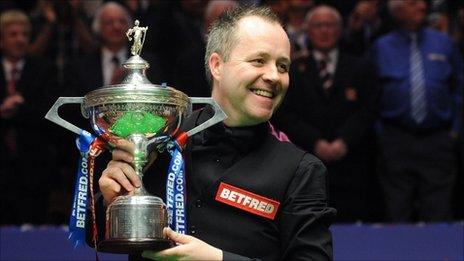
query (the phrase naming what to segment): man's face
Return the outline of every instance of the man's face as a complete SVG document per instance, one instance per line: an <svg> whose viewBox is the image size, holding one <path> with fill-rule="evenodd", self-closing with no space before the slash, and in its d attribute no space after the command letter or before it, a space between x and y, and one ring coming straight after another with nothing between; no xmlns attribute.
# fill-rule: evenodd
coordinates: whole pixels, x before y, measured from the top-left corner
<svg viewBox="0 0 464 261"><path fill-rule="evenodd" d="M230 58L225 62L216 52L212 56L217 56L219 61L217 66L212 66L210 57L210 66L213 71L214 82L213 91L213 97L225 111L229 118L224 121L227 126L251 126L269 120L274 112L283 100L289 84L290 45L287 35L280 25L268 22L258 17L246 17L239 21L236 34L237 42L231 51Z"/></svg>
<svg viewBox="0 0 464 261"><path fill-rule="evenodd" d="M1 32L1 36L0 45L4 56L13 60L17 60L22 59L26 55L28 47L29 41L29 31L27 25L20 23L13 23L5 26Z"/></svg>
<svg viewBox="0 0 464 261"><path fill-rule="evenodd" d="M100 34L104 45L121 47L125 45L127 41L126 40L125 32L128 30L129 26L124 12L118 8L113 8L111 7L104 10L101 15L100 26Z"/></svg>
<svg viewBox="0 0 464 261"><path fill-rule="evenodd" d="M331 12L324 9L320 9L314 13L311 19L308 24L308 29L307 31L309 39L313 48L323 52L327 52L334 48L337 44L341 33L341 28L336 16Z"/></svg>
<svg viewBox="0 0 464 261"><path fill-rule="evenodd" d="M397 12L397 16L400 20L404 24L411 28L415 28L420 26L424 21L426 14L426 5L425 1L421 0L404 0L403 4L399 8Z"/></svg>

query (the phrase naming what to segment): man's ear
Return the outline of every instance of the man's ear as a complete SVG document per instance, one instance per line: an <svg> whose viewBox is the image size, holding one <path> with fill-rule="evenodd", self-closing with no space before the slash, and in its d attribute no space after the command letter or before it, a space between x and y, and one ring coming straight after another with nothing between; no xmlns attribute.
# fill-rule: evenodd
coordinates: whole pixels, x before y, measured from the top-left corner
<svg viewBox="0 0 464 261"><path fill-rule="evenodd" d="M221 57L218 53L215 52L211 54L208 61L211 74L213 79L211 80L220 80L223 67L223 61Z"/></svg>

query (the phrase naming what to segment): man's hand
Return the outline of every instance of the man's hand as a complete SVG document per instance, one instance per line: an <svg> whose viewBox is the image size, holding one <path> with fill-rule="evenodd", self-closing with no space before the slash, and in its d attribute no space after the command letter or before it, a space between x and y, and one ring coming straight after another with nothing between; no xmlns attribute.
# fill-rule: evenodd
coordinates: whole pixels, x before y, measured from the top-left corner
<svg viewBox="0 0 464 261"><path fill-rule="evenodd" d="M348 147L345 142L341 139L337 139L329 143L329 142L323 139L316 141L315 149L315 153L317 157L318 157L325 162L331 162L339 160L343 158L348 152Z"/></svg>
<svg viewBox="0 0 464 261"><path fill-rule="evenodd" d="M176 243L177 246L159 252L149 251L144 251L142 254L143 257L148 258L154 260L222 260L223 256L222 250L214 247L192 236L180 234L175 232L169 228L164 228L163 233L169 238Z"/></svg>
<svg viewBox="0 0 464 261"><path fill-rule="evenodd" d="M10 95L5 98L0 106L0 114L2 119L8 119L14 116L18 110L20 106L24 103L24 99L22 95L18 93L17 93Z"/></svg>
<svg viewBox="0 0 464 261"><path fill-rule="evenodd" d="M55 11L54 6L52 1L41 1L40 4L40 9L44 17L46 18L47 22L51 24L56 22L57 18L56 12Z"/></svg>
<svg viewBox="0 0 464 261"><path fill-rule="evenodd" d="M348 147L345 142L341 139L337 139L331 142L333 143L330 144L332 155L334 156L334 160L339 160L345 156L348 152Z"/></svg>
<svg viewBox="0 0 464 261"><path fill-rule="evenodd" d="M325 140L323 139L321 139L316 142L315 148L314 150L317 157L326 162L329 162L334 160L335 156L332 151L331 144Z"/></svg>
<svg viewBox="0 0 464 261"><path fill-rule="evenodd" d="M135 188L141 186L141 181L131 164L133 160L132 154L126 151L119 149L114 149L112 155L112 160L108 163L107 168L103 171L102 175L99 180L99 186L103 196L105 204L109 204L116 197L124 194L127 192L132 192Z"/></svg>
<svg viewBox="0 0 464 261"><path fill-rule="evenodd" d="M142 183L133 166L135 145L132 143L124 139L120 139L115 144L116 148L112 152L112 160L108 163L107 167L103 172L99 180L99 186L103 196L106 205L112 202L115 197L134 191L134 189L140 187ZM156 151L153 151L148 157L145 169L151 165L157 157Z"/></svg>

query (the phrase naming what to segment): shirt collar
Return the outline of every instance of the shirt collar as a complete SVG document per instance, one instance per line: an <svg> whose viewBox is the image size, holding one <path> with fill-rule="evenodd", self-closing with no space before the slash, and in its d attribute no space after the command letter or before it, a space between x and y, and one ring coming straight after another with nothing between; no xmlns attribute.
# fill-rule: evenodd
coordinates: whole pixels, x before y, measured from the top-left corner
<svg viewBox="0 0 464 261"><path fill-rule="evenodd" d="M127 56L127 48L125 47L121 49L117 52L115 53L111 51L105 47L102 47L102 57L104 62L108 62L108 63L112 62L112 58L116 55L118 58L121 64L126 60Z"/></svg>
<svg viewBox="0 0 464 261"><path fill-rule="evenodd" d="M21 73L23 68L25 64L25 60L24 58L20 60L16 63L14 64L10 61L4 57L3 56L2 63L4 70L5 76L7 81L11 80L10 77L11 77L11 73L10 73L13 68L15 68Z"/></svg>
<svg viewBox="0 0 464 261"><path fill-rule="evenodd" d="M336 62L338 58L338 52L339 54L338 48L335 48L328 52L327 57L329 58L329 62ZM313 50L313 55L316 61L319 61L323 59L325 55L325 54L320 51L316 50Z"/></svg>
<svg viewBox="0 0 464 261"><path fill-rule="evenodd" d="M212 126L200 133L199 137L201 144L206 145L214 145L227 140L231 142L233 146L244 152L248 151L266 136L265 133L269 133L269 124L266 122L251 126L241 127L228 127L221 122ZM197 121L197 125L201 124L210 118L214 113L211 107L207 106L201 113Z"/></svg>

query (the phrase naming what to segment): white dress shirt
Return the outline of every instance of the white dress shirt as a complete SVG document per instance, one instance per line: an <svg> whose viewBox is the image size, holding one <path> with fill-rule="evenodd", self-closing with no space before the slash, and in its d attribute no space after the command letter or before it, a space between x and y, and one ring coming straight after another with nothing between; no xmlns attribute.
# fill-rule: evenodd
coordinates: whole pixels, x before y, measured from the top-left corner
<svg viewBox="0 0 464 261"><path fill-rule="evenodd" d="M3 69L4 71L5 79L7 83L11 81L12 73L13 68L16 68L18 71L15 81L19 79L23 68L25 64L25 59L22 59L15 64L14 64L5 58L3 58L2 61Z"/></svg>
<svg viewBox="0 0 464 261"><path fill-rule="evenodd" d="M328 73L329 73L333 76L335 72L337 63L338 61L338 54L339 52L337 48L336 48L332 50L327 54L328 59L326 68L327 68ZM323 53L317 50L313 50L313 55L317 63L319 63L325 56Z"/></svg>
<svg viewBox="0 0 464 261"><path fill-rule="evenodd" d="M103 81L104 86L109 85L111 82L112 77L114 72L116 68L117 70L116 66L113 61L113 57L115 56L119 59L120 65L127 59L127 48L123 48L119 51L116 53L111 52L111 51L104 47L102 49L102 61Z"/></svg>

